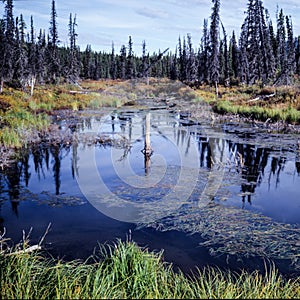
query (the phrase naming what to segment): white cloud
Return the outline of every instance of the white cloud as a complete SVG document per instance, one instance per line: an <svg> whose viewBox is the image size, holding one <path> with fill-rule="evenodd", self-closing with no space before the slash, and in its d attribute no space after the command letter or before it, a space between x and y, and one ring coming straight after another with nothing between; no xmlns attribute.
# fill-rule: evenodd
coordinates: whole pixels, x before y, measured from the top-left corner
<svg viewBox="0 0 300 300"><path fill-rule="evenodd" d="M138 10L137 8L136 13L141 15L144 16L155 19L163 19L168 18L169 14L165 11L158 9L153 9L148 7L144 7L139 9Z"/></svg>

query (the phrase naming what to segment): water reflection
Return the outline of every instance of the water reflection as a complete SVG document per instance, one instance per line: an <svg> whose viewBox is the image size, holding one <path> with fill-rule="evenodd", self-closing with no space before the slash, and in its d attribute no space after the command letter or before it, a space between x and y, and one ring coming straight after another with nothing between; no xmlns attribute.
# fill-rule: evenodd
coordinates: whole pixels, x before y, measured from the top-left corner
<svg viewBox="0 0 300 300"><path fill-rule="evenodd" d="M29 155L26 151L20 160L12 163L9 169L7 169L5 173L1 175L1 194L3 190L5 191L11 204L12 211L18 216L18 209L20 193L20 189L22 185L22 180L24 180L27 185L30 179L29 166L29 162L28 164Z"/></svg>
<svg viewBox="0 0 300 300"><path fill-rule="evenodd" d="M288 151L255 143L255 135L245 135L247 140L235 139L230 135L208 130L199 124L183 124L181 118L166 111L115 111L105 119L94 117L87 118L70 129L79 137L73 140L73 144L57 143L52 145L40 144L21 151L19 160L12 164L10 168L0 173L0 231L3 231L11 215L2 213L4 204L9 203L15 216L21 215L20 203L24 200L32 200L52 206L81 205L84 198L75 180L83 174L82 157L91 148L96 149L96 164L110 193L115 193L129 205L133 214L137 212L135 204L146 208L143 212L137 211L151 226L167 226L184 232L188 229L192 232L198 228L203 236L226 238L226 252L233 239L247 246L252 253L265 250L264 245L259 249L260 234L265 237L265 244L273 239L270 220L287 224L299 225L299 209L300 160L299 152ZM286 247L288 252L298 233L291 230L291 242L277 234L280 229L274 231ZM184 199L183 191L193 179L197 183L189 195L189 199ZM101 130L95 137L88 136L100 122ZM200 195L210 205L201 208L198 204ZM110 196L102 200L112 209L114 204ZM186 178L182 179L182 159L189 163L184 170ZM165 202L160 200L171 194L173 190L175 198ZM269 218L263 220L256 215L251 215L253 211ZM192 178L195 174L189 171L197 169L198 178ZM216 227L207 234L208 229L211 224ZM91 186L99 184L92 177ZM88 215L79 214L82 219L89 219ZM68 232L72 233L73 228L68 227ZM59 125L64 130L64 122ZM125 214L126 208L120 210ZM241 230L247 238L241 235ZM28 224L33 220L27 219ZM91 224L90 231L94 230ZM232 205L236 210L231 210Z"/></svg>
<svg viewBox="0 0 300 300"><path fill-rule="evenodd" d="M232 151L236 151L239 155L243 162L244 166L241 170L241 176L244 181L241 186L243 209L245 206L246 197L248 203L251 204L251 197L255 192L256 187L260 185L263 177L265 173L265 169L268 163L270 151L267 149L257 148L250 145L245 145L239 144L237 145L233 144L231 148Z"/></svg>
<svg viewBox="0 0 300 300"><path fill-rule="evenodd" d="M300 175L300 161L296 161L295 166L296 164L296 170L298 174L299 177Z"/></svg>
<svg viewBox="0 0 300 300"><path fill-rule="evenodd" d="M300 164L298 154L296 153L281 151L280 153L271 149L271 147L261 147L250 144L235 143L227 139L222 140L203 136L197 138L198 142L198 146L200 163L200 167L205 167L210 169L217 163L228 168L234 164L236 171L239 175L241 183L240 188L242 204L242 208L245 208L245 202L251 204L256 191L262 184L267 184L269 191L278 189L282 178L286 178L288 174L292 173L298 176L300 175ZM294 168L285 172L285 166L288 161L291 162L294 160ZM275 185L271 186L274 181ZM298 201L298 198L293 200Z"/></svg>
<svg viewBox="0 0 300 300"><path fill-rule="evenodd" d="M148 176L151 172L151 161L153 152L163 154L167 157L167 164L178 164L170 147L162 141L168 141L168 135L173 135L177 147L182 147L185 156L189 157L190 147L197 145L198 156L199 161L193 163L198 165L200 169L208 170L221 169L225 170L223 182L220 183L220 176L212 177L210 185L217 187L215 193L218 189L217 184L229 185L233 179L239 179L232 185L236 185L232 190L233 195L229 196L229 200L239 194L241 207L245 209L250 206L258 203L264 209L264 213L268 214L263 198L270 198L264 189L267 185L269 193L278 190L283 199L289 191L283 189L291 173L299 177L300 173L300 164L299 153L280 151L275 151L270 147L261 147L254 144L231 141L229 134L223 137L214 137L206 134L201 125L183 126L180 118L167 112L155 112L147 113L122 111L111 114L104 131L113 135L121 134L132 144L123 151L123 159L128 158L135 160L134 165L139 166L139 159L143 164L144 175ZM61 195L62 177L68 171L74 180L79 173L78 164L80 143L75 142L72 144L58 143L48 146L42 144L34 146L28 149L23 149L19 160L11 165L11 167L0 174L0 189L1 201L9 200L13 211L17 216L20 197L25 187L29 186L33 171L39 182L45 180L49 181L50 176L53 180L55 195ZM93 129L94 124L104 120L90 117L79 123L71 128L73 132L83 133ZM284 205L298 202L298 196L292 198L297 192L297 180L294 186L294 195L291 191L289 202ZM62 163L66 160L70 160L69 170L62 170ZM219 191L217 195L210 194L211 199L222 198ZM68 193L73 189L70 185L69 190L65 188L64 193ZM135 152L131 145L135 145L140 148ZM230 204L236 205L233 199ZM142 152L142 157L137 154ZM286 222L290 219L286 216ZM298 206L294 203L293 208ZM259 193L256 191L261 187ZM287 162L289 165L286 171ZM156 138L155 133L160 139Z"/></svg>
<svg viewBox="0 0 300 300"><path fill-rule="evenodd" d="M20 201L24 199L24 189L29 186L32 175L36 176L39 181L48 180L47 175L52 171L55 190L55 195L60 195L61 177L61 162L64 158L69 156L71 149L71 145L58 144L47 146L42 144L33 146L22 150L19 154L19 160L12 163L10 167L0 173L0 194L1 200L0 205L4 200L9 200L11 204L12 210L17 217L18 215L18 209ZM74 172L72 168L71 171L75 180L73 172ZM34 172L32 173L32 168ZM50 172L51 165L52 167Z"/></svg>

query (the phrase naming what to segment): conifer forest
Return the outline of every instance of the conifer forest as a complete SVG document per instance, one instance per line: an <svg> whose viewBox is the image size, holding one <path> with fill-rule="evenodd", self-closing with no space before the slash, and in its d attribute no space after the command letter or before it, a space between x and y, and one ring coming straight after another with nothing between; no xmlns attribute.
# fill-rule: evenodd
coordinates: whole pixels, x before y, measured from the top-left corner
<svg viewBox="0 0 300 300"><path fill-rule="evenodd" d="M67 46L60 46L55 0L52 3L48 30L36 28L32 15L29 24L25 23L23 15L15 16L13 0L7 0L2 3L4 13L0 22L0 93L3 89L3 83L20 88L30 86L32 92L35 84L59 83L64 82L77 83L79 79L130 79L147 76L152 77L164 77L181 81L193 86L203 84L228 86L242 84L249 85L258 84L262 86L267 85L286 85L293 84L294 78L300 74L300 36L295 36L293 32L293 25L291 17L285 15L283 9L278 7L275 21L271 20L268 11L261 0L249 0L239 36L233 31L229 33L223 25L220 16L222 5L221 0L212 0L211 15L204 19L201 37L193 37L198 43L193 43L191 35L179 36L176 49L165 49L152 53L147 52L147 45L145 40L142 46L142 55L136 56L133 50L133 38L129 36L128 44L116 50L112 42L111 53L94 51L89 43L84 50L77 45L77 24L76 17L70 13L68 27L68 34L69 42Z"/></svg>

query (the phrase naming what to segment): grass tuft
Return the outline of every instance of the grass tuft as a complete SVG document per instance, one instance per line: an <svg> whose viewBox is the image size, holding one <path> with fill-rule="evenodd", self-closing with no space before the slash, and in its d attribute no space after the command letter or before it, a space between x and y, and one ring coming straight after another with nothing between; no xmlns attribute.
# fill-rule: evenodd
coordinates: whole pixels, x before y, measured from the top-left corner
<svg viewBox="0 0 300 300"><path fill-rule="evenodd" d="M38 253L29 253L23 252L16 254L2 252L0 256L0 275L1 285L0 289L1 297L7 299L15 298L38 299L152 299L188 298L190 299L201 298L227 299L244 298L254 299L265 298L292 298L296 299L300 297L299 278L286 280L273 268L264 276L256 272L250 274L244 271L240 274L222 271L216 268L208 267L191 276L187 277L181 272L174 273L172 265L163 261L163 252L155 253L140 247L132 241L123 242L119 240L111 245L101 245L97 256L93 256L86 262L77 261L65 262L46 257Z"/></svg>

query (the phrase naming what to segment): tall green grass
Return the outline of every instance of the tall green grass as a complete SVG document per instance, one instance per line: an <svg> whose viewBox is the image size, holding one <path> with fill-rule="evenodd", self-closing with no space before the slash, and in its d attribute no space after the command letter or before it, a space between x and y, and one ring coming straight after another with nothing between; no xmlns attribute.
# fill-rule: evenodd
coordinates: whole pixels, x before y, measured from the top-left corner
<svg viewBox="0 0 300 300"><path fill-rule="evenodd" d="M139 247L132 241L123 242L119 241L112 245L101 245L97 256L93 256L84 262L77 261L65 262L54 260L38 253L0 254L0 279L1 283L0 290L1 298L6 299L126 299L144 299L149 298L153 299L188 298L212 298L216 299L235 298L292 298L296 299L300 297L299 278L287 280L280 276L274 268L265 275L255 272L250 274L245 272L238 274L229 272L225 273L215 268L207 268L192 276L188 277L180 272L175 273L171 265L163 261L163 252L155 253Z"/></svg>

